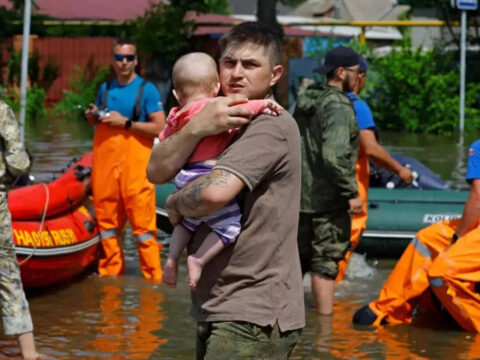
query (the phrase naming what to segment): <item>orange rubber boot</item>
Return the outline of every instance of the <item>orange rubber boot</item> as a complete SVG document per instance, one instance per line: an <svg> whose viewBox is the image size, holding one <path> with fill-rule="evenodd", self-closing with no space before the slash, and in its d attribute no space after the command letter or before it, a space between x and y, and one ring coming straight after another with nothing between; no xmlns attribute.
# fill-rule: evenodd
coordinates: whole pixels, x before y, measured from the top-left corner
<svg viewBox="0 0 480 360"><path fill-rule="evenodd" d="M139 259L142 273L145 278L152 281L157 283L161 282L162 276L162 270L161 265L160 252L162 245L157 243L156 239L152 238L142 242L137 243L139 255Z"/></svg>
<svg viewBox="0 0 480 360"><path fill-rule="evenodd" d="M111 238L101 239L102 249L101 255L99 261L98 267L98 271L100 275L116 276L124 274L125 270L125 265L123 256L123 252L120 246L119 241L117 237L113 237Z"/></svg>

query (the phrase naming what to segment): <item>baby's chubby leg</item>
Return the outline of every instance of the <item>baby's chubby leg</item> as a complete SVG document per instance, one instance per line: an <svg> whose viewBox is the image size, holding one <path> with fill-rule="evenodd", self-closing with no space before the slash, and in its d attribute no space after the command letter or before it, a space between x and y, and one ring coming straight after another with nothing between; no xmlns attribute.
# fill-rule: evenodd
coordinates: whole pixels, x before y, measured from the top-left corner
<svg viewBox="0 0 480 360"><path fill-rule="evenodd" d="M219 236L215 232L211 231L207 236L197 251L193 255L188 256L187 261L189 280L189 287L194 291L201 276L203 268L211 259L217 255L223 250L225 246Z"/></svg>
<svg viewBox="0 0 480 360"><path fill-rule="evenodd" d="M178 224L180 225L175 226L170 242L169 255L164 267L163 276L162 280L164 284L172 288L176 287L177 280L178 264L179 259L182 253L186 247L191 238L192 233L182 225Z"/></svg>

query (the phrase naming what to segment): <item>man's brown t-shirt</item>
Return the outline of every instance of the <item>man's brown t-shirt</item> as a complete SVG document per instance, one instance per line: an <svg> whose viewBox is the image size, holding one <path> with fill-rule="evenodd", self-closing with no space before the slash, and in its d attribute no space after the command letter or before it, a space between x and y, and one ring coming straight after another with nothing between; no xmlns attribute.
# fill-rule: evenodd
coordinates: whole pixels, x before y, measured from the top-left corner
<svg viewBox="0 0 480 360"><path fill-rule="evenodd" d="M192 292L192 316L199 321L247 321L261 326L272 325L277 321L282 332L302 328L305 324L304 301L301 269L298 255L297 236L301 184L300 141L298 128L292 117L285 111L276 117L261 115L251 122L240 136L222 155L214 168L229 171L244 181L246 187L237 198L242 211L242 229L237 241L225 249L205 266L196 290ZM194 250L201 242L209 230L203 226L195 235L189 250Z"/></svg>

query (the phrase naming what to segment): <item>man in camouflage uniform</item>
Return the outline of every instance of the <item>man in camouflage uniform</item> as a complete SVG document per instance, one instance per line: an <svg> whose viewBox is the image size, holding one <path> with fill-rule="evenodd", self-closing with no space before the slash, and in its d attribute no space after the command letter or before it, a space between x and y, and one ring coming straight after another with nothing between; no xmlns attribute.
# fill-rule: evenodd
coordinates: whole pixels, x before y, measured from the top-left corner
<svg viewBox="0 0 480 360"><path fill-rule="evenodd" d="M28 305L22 285L19 268L16 258L12 232L11 217L8 209L7 194L7 187L12 184L16 177L28 169L30 161L21 141L17 122L11 108L1 100L0 102L0 140L2 147L2 155L0 159L0 278L0 297L2 312L3 327L5 334L16 335L23 359L34 359L38 357L35 347L33 333L33 325Z"/></svg>
<svg viewBox="0 0 480 360"><path fill-rule="evenodd" d="M345 93L353 90L358 75L359 59L358 54L349 48L340 46L327 53L324 64L315 71L327 75L327 85L319 84L312 84L301 89L298 94L294 117L298 123L301 135L302 157L302 188L298 242L303 273L311 271L312 290L315 300L317 314L332 315L333 304L334 285L338 270L337 262L343 258L349 246L351 223L351 215L361 211L361 201L358 197L355 169L359 145L359 132L352 103Z"/></svg>

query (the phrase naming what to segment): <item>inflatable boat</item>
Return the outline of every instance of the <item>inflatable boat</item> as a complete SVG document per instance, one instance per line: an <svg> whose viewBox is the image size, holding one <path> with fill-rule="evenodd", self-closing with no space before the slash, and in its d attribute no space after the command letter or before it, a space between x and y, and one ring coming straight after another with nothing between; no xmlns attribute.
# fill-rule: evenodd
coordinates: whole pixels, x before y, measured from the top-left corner
<svg viewBox="0 0 480 360"><path fill-rule="evenodd" d="M469 191L441 190L419 190L401 189L369 188L367 229L363 234L359 245L356 251L362 253L366 253L368 257L390 257L394 258L399 257L407 245L419 230L439 221L454 219L461 217L464 205L469 195Z"/></svg>
<svg viewBox="0 0 480 360"><path fill-rule="evenodd" d="M408 165L415 173L416 179L412 185L403 184L397 176L385 170L371 166L371 186L369 190L367 229L364 233L356 252L366 253L368 257L377 257L381 258L390 257L399 257L407 245L419 230L435 222L461 217L464 204L468 196L468 191L451 190L448 184L421 163L414 159L400 155L393 155L400 163ZM172 228L169 222L164 206L167 196L175 190L174 183L168 183L156 186L157 222L158 228L171 234Z"/></svg>
<svg viewBox="0 0 480 360"><path fill-rule="evenodd" d="M49 286L65 282L83 273L97 261L99 254L99 235L89 197L89 180L92 157L91 152L73 161L63 173L55 180L47 184L41 184L29 185L8 191L9 208L12 216L13 237L18 261L20 265L22 281L25 288L36 288Z"/></svg>

